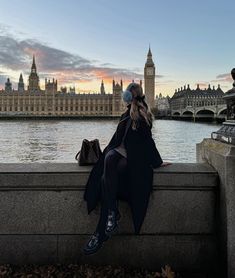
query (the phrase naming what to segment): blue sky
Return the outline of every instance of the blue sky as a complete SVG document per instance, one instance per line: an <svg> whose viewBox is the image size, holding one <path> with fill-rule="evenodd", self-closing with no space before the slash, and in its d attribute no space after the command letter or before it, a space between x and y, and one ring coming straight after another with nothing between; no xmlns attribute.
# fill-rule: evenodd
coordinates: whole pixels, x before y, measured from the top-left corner
<svg viewBox="0 0 235 278"><path fill-rule="evenodd" d="M16 83L19 74L22 70L26 82L31 60L31 55L35 53L42 85L45 76L58 78L60 84L75 85L78 90L89 91L98 91L101 79L105 80L106 90L111 92L111 80L123 78L126 85L133 78L137 80L142 78L144 65L149 43L150 43L157 71L156 86L156 92L171 96L176 88L189 84L194 88L198 82L203 88L209 84L214 85L220 84L225 91L231 87L232 83L229 74L230 70L235 66L235 39L233 29L235 14L235 1L218 1L206 0L190 1L180 0L176 1L170 0L161 1L155 0L144 1L80 0L35 1L27 0L1 0L0 8L0 86L3 86L4 80L8 75Z"/></svg>

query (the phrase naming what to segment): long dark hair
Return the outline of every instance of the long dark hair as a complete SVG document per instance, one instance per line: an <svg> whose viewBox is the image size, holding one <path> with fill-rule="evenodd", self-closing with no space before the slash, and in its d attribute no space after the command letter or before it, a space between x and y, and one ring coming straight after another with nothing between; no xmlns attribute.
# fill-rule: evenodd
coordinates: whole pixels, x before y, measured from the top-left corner
<svg viewBox="0 0 235 278"><path fill-rule="evenodd" d="M145 95L143 94L143 90L139 83L132 83L134 84L130 87L130 91L134 90L136 92L136 96L134 97L133 95L133 98L131 102L130 115L133 121L132 125L132 129L134 129L134 130L138 128L138 122L141 117L144 118L144 119L148 125L152 128L153 116L153 115L148 106L148 105L145 100Z"/></svg>

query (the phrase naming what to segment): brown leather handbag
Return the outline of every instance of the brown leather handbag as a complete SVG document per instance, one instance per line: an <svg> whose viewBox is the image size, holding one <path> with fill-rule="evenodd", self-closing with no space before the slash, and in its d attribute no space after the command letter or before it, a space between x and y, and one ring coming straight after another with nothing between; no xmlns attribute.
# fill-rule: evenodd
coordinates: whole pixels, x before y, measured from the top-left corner
<svg viewBox="0 0 235 278"><path fill-rule="evenodd" d="M80 151L76 154L75 158L80 166L90 165L94 165L98 160L100 156L102 153L98 139L95 139L90 141L86 139L84 139L82 143L82 146Z"/></svg>

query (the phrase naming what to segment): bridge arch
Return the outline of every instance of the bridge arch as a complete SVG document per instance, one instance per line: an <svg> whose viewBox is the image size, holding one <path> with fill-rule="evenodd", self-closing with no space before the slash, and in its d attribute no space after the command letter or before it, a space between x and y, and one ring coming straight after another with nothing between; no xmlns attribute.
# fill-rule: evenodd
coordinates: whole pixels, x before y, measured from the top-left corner
<svg viewBox="0 0 235 278"><path fill-rule="evenodd" d="M227 108L220 108L222 109L218 110L218 115L222 115L220 114L225 115L227 114Z"/></svg>
<svg viewBox="0 0 235 278"><path fill-rule="evenodd" d="M187 110L183 112L182 115L193 115L193 112L189 110Z"/></svg>
<svg viewBox="0 0 235 278"><path fill-rule="evenodd" d="M209 107L200 107L196 110L196 114L198 114L200 112L201 113L201 111L207 111L210 113L211 111L214 115L215 111L216 113L215 108ZM202 112L203 113L205 112Z"/></svg>
<svg viewBox="0 0 235 278"><path fill-rule="evenodd" d="M196 118L206 118L204 119L209 118L211 119L214 118L215 114L211 109L200 109L202 110L198 110L196 114Z"/></svg>
<svg viewBox="0 0 235 278"><path fill-rule="evenodd" d="M176 111L174 113L173 111L173 116L180 116L180 112Z"/></svg>

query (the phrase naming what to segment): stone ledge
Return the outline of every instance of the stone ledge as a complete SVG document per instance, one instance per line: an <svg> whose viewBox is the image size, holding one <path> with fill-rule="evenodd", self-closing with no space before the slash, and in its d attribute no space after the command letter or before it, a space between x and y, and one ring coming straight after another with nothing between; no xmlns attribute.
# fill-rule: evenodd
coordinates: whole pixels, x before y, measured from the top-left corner
<svg viewBox="0 0 235 278"><path fill-rule="evenodd" d="M79 166L78 163L0 163L0 174L7 173L89 173L92 167L93 166ZM206 163L173 163L173 164L165 167L161 167L154 169L154 173L212 173L218 173L213 167Z"/></svg>
<svg viewBox="0 0 235 278"><path fill-rule="evenodd" d="M28 163L24 164L12 163L0 163L0 191L3 190L84 190L92 166L80 166L76 163ZM213 190L218 184L218 176L213 167L205 163L192 163L188 164L184 163L176 163L171 165L154 169L154 173L153 184L154 188L159 190L163 189L168 190L175 189L200 190Z"/></svg>

